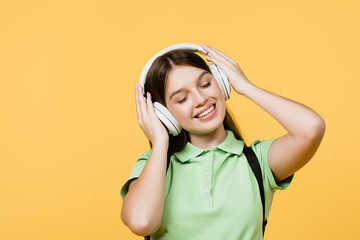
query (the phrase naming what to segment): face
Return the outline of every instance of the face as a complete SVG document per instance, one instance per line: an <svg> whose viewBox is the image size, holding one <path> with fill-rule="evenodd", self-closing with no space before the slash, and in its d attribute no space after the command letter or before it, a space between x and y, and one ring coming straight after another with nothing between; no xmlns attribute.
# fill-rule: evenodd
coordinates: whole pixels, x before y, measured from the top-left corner
<svg viewBox="0 0 360 240"><path fill-rule="evenodd" d="M222 126L226 110L225 99L214 77L208 72L202 69L191 66L177 66L170 72L165 91L166 104L168 109L179 123L183 129L187 130L191 134L199 135L212 132Z"/></svg>

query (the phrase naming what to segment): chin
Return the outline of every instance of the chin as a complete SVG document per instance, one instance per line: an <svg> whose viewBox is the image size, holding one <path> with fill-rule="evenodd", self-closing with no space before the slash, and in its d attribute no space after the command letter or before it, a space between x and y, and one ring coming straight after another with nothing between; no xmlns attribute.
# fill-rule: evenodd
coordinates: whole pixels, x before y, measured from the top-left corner
<svg viewBox="0 0 360 240"><path fill-rule="evenodd" d="M199 128L184 129L187 131L191 134L201 135L204 134L208 134L214 132L220 128L223 127L223 121L220 122L220 123L214 125L202 126L197 127Z"/></svg>

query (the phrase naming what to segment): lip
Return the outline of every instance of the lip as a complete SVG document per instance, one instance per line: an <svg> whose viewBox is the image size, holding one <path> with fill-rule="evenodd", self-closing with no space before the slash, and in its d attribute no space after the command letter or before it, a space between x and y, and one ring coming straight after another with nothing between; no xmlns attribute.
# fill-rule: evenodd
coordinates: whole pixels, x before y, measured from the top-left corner
<svg viewBox="0 0 360 240"><path fill-rule="evenodd" d="M196 116L204 112L214 105L215 105L215 103L211 103L213 104L210 104L205 107L204 107L194 115L194 118L196 118Z"/></svg>

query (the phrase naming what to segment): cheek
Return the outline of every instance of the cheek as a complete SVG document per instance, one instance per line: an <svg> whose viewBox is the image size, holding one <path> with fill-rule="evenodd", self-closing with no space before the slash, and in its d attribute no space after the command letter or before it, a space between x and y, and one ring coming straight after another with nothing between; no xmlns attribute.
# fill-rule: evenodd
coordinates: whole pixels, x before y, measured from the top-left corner
<svg viewBox="0 0 360 240"><path fill-rule="evenodd" d="M216 92L219 98L221 95L223 98L223 95L221 91L221 90L217 84Z"/></svg>
<svg viewBox="0 0 360 240"><path fill-rule="evenodd" d="M225 117L226 111L226 103L225 99L221 93L221 98L222 96L221 100L218 101L218 108L219 114L223 116L224 117Z"/></svg>
<svg viewBox="0 0 360 240"><path fill-rule="evenodd" d="M191 118L191 109L187 108L184 104L184 106L180 105L182 106L169 106L168 110L169 110L171 114L175 117L176 120L180 123L187 120L190 116Z"/></svg>

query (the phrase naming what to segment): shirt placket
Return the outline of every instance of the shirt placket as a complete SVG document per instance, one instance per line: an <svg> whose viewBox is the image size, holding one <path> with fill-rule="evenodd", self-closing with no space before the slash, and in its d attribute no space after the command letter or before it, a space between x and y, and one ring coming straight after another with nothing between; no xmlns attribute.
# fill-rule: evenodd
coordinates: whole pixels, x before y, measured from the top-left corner
<svg viewBox="0 0 360 240"><path fill-rule="evenodd" d="M211 149L208 155L207 160L207 168L205 173L206 183L205 187L206 199L206 206L208 207L212 207L213 202L213 198L211 192L213 184L212 180L213 166L213 150Z"/></svg>

